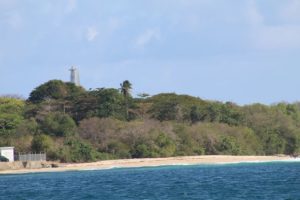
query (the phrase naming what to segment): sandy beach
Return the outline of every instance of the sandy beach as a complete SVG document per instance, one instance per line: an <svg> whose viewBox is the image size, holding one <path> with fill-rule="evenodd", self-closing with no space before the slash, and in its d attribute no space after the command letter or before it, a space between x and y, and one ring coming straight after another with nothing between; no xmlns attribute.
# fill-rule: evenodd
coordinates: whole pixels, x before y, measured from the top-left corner
<svg viewBox="0 0 300 200"><path fill-rule="evenodd" d="M186 165L209 164L226 164L246 162L265 162L288 161L286 162L300 161L300 158L295 158L288 156L227 156L219 155L217 156L198 156L182 157L160 158L129 159L100 161L91 163L61 163L57 165L60 167L54 168L31 169L13 170L8 170L0 171L0 174L17 174L30 173L53 172L74 171L83 170L100 170L116 168L127 168L150 167L162 166L179 165Z"/></svg>

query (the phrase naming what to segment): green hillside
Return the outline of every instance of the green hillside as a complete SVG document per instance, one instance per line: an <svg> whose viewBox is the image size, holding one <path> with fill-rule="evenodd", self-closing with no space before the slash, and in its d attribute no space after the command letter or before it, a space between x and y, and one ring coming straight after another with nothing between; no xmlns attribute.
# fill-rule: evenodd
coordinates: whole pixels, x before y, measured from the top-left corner
<svg viewBox="0 0 300 200"><path fill-rule="evenodd" d="M300 153L300 104L278 103L270 106L258 104L239 106L231 102L224 103L215 101L209 101L186 95L179 95L172 93L159 94L151 97L145 94L138 98L133 98L130 94L131 85L129 81L125 81L121 84L121 88L99 88L87 91L83 88L70 83L66 83L59 80L51 80L33 90L27 100L10 97L0 97L0 146L15 146L17 152L47 152L48 158L52 160L59 160L63 162L83 162L107 159L126 158L158 157L223 154L236 155L263 155L286 154L292 155Z"/></svg>

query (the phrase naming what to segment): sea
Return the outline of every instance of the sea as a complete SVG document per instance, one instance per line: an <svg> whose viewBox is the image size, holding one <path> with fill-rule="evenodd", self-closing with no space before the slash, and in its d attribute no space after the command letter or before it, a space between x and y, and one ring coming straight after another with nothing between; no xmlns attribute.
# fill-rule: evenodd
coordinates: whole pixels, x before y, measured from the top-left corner
<svg viewBox="0 0 300 200"><path fill-rule="evenodd" d="M37 173L17 175L0 175L0 200L92 200L96 199L105 200L187 200L194 199L217 200L238 200L251 199L259 200L263 199L270 200L300 200L300 162L271 162L269 163L247 163L215 165L173 166L138 168L131 168L66 172L52 173Z"/></svg>

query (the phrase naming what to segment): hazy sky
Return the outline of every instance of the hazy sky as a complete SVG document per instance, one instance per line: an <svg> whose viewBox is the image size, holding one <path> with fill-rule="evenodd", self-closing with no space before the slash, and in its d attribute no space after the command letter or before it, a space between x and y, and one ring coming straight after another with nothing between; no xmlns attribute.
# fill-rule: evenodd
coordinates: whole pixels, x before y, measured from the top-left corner
<svg viewBox="0 0 300 200"><path fill-rule="evenodd" d="M80 69L81 83L85 88L112 87L117 88L122 81L128 79L133 83L133 94L145 92L152 94L163 92L173 92L192 95L207 99L236 102L240 104L259 102L268 104L281 101L293 102L300 99L300 0L152 0L10 0L0 0L0 94L20 94L27 98L30 91L40 84L51 79L69 80L69 69L73 64Z"/></svg>

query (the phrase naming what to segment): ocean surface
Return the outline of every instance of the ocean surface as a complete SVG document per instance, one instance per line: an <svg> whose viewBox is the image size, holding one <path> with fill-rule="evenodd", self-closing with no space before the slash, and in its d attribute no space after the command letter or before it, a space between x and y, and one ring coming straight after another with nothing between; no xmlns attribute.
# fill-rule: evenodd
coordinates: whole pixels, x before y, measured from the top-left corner
<svg viewBox="0 0 300 200"><path fill-rule="evenodd" d="M173 166L149 168L125 169L117 169L93 171L62 172L58 173L42 173L18 175L0 175L0 199L7 200L85 200L97 199L110 200L163 200L168 199L172 200L197 199L245 199L292 200L300 199L300 162L296 163L256 163L221 165L181 166Z"/></svg>

